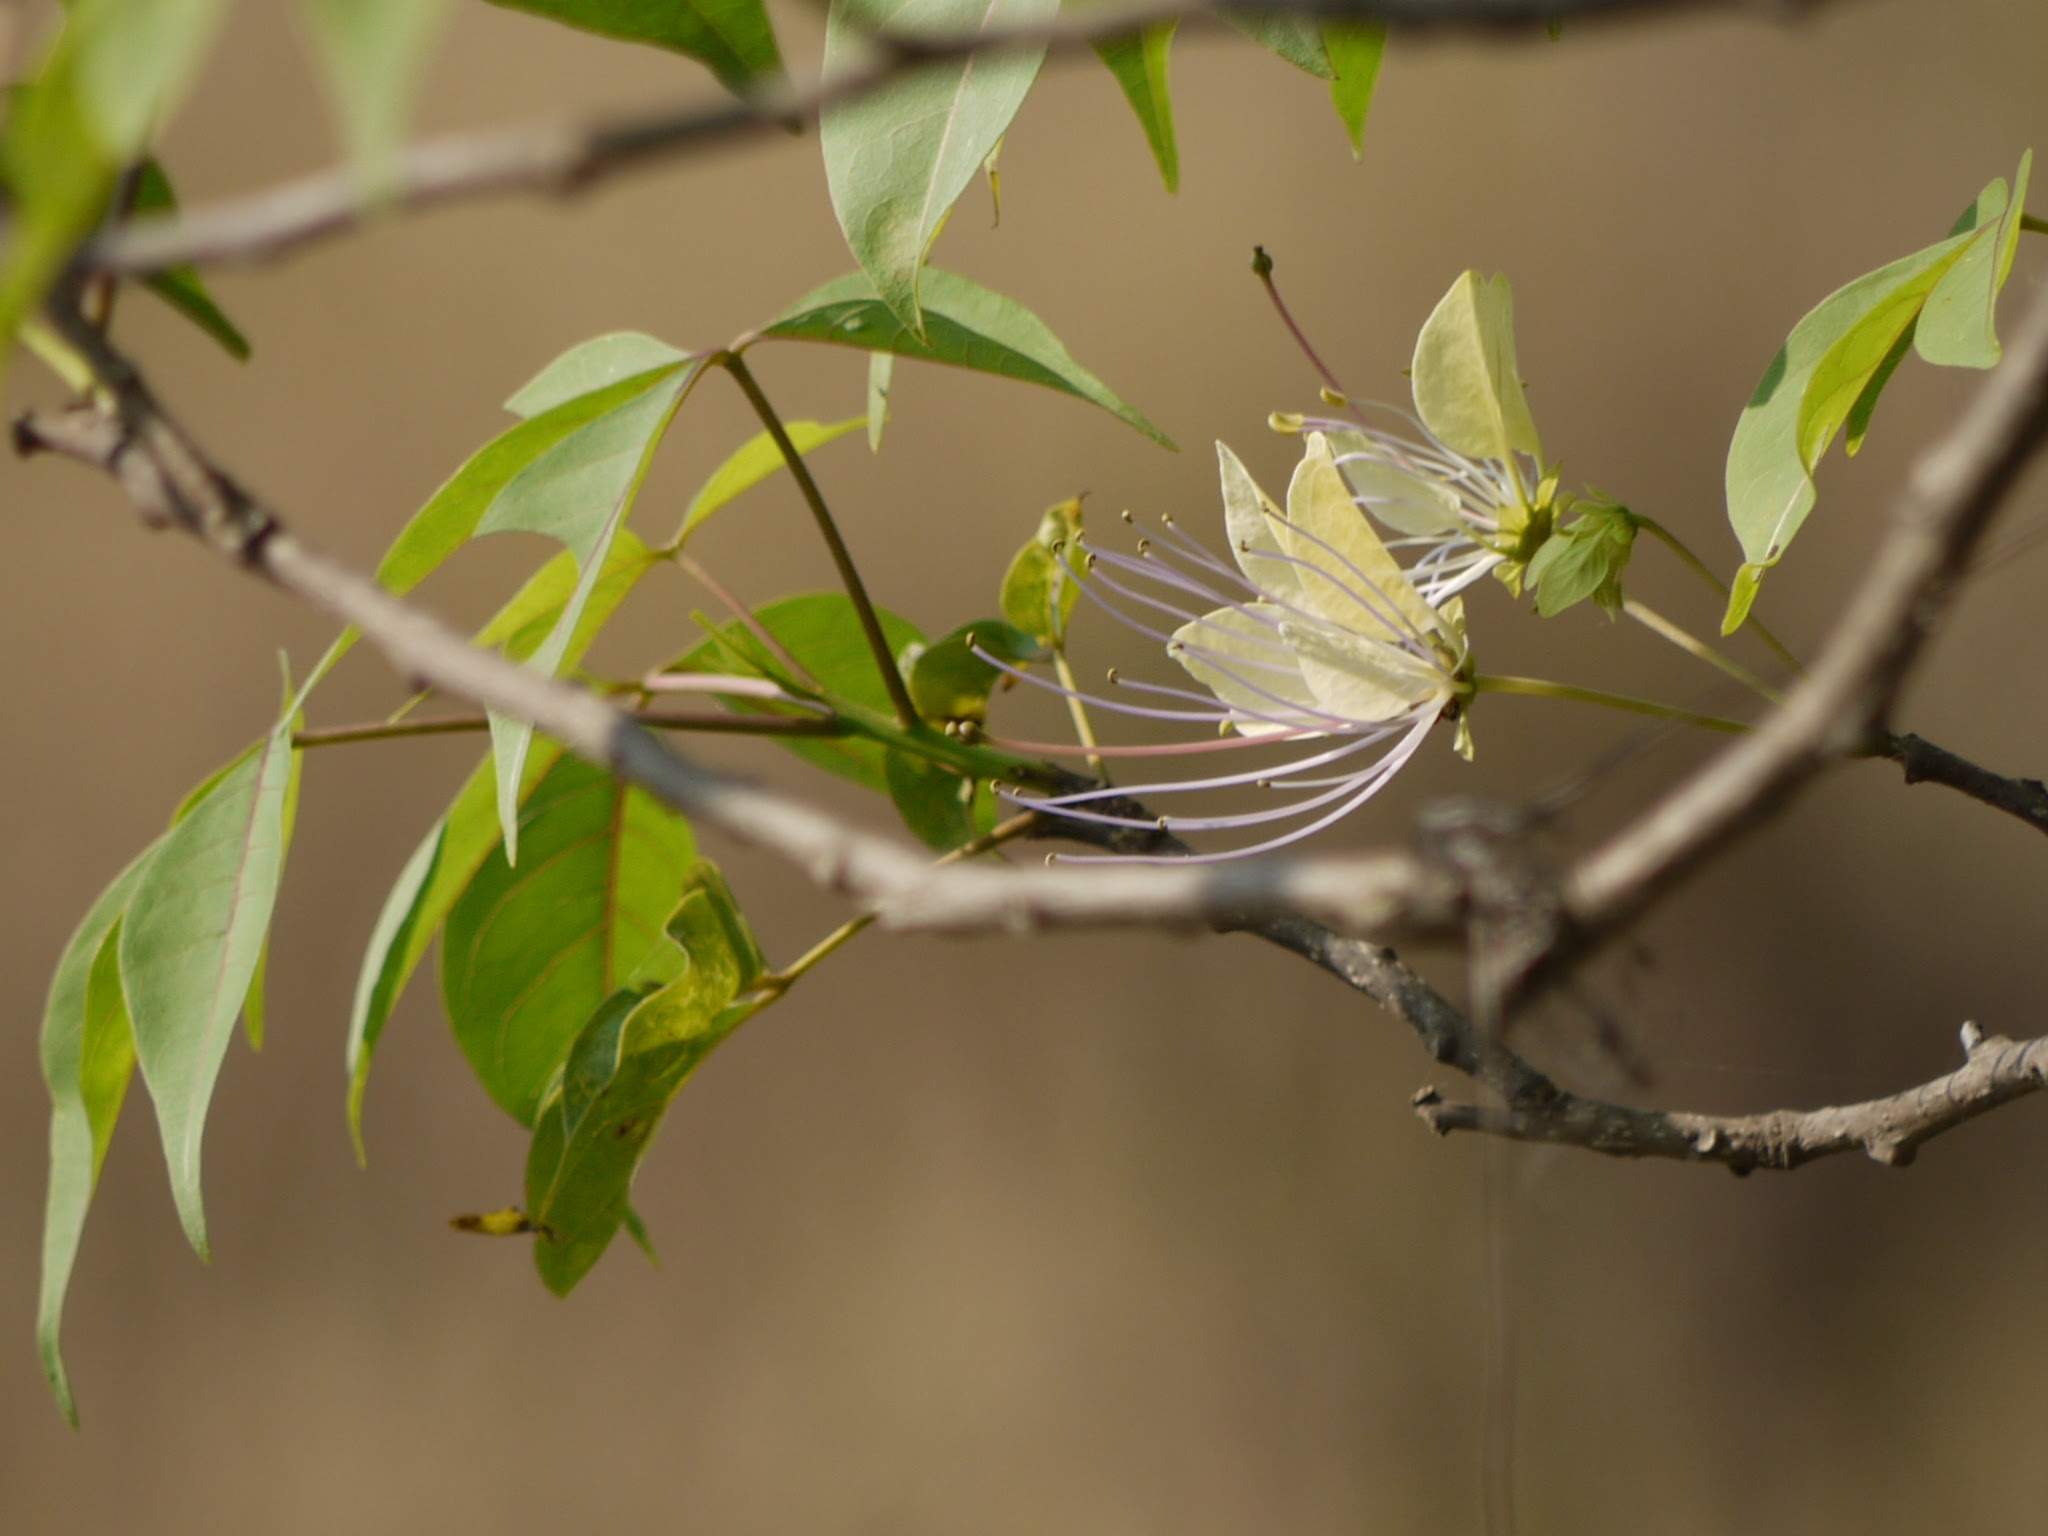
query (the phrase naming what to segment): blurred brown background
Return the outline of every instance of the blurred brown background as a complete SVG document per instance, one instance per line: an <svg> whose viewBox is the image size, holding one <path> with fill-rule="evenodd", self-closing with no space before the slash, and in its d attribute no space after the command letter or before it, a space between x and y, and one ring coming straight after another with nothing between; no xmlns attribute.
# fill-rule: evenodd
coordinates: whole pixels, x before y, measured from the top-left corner
<svg viewBox="0 0 2048 1536"><path fill-rule="evenodd" d="M312 758L273 959L271 1045L230 1054L208 1140L209 1268L180 1239L146 1102L131 1097L84 1248L66 1330L86 1427L67 1431L44 1391L32 1338L46 1119L34 1044L45 980L76 917L195 780L270 722L280 645L306 666L328 628L179 539L144 536L108 487L62 464L5 465L0 678L10 724L0 805L0 961L13 1021L0 1107L0 1530L22 1532L703 1530L725 1532L1468 1532L1476 1530L1485 1308L1480 1145L1430 1139L1405 1105L1436 1073L1403 1030L1317 974L1250 941L1112 937L1031 945L864 940L719 1053L680 1100L637 1186L664 1265L618 1250L567 1303L540 1289L521 1245L456 1237L444 1219L517 1198L522 1137L467 1081L424 974L392 1024L369 1095L370 1169L357 1172L344 1135L341 1045L357 961L382 894L477 746L361 747ZM1261 423L1315 386L1245 269L1262 241L1303 323L1355 390L1397 398L1416 326L1462 267L1510 272L1537 422L1568 473L1657 515L1731 569L1719 474L1734 415L1790 323L1838 283L1940 235L1978 187L2048 141L2048 11L2032 0L1841 5L1793 29L1726 15L1570 31L1558 45L1394 41L1359 167L1317 85L1246 45L1201 33L1176 53L1185 190L1167 198L1110 77L1085 59L1050 67L1004 149L1002 227L970 191L938 257L1035 307L1079 357L1182 442L1176 458L1062 396L905 364L882 456L848 439L818 461L877 594L936 632L977 615L1042 505L1086 488L1098 523L1124 505L1214 531L1216 436L1277 487L1292 455ZM1938 1143L1905 1173L1850 1160L1758 1178L1515 1150L1502 1159L1526 1532L2038 1531L2048 1504L2046 1106L2029 1102ZM123 329L205 440L316 539L366 565L434 486L503 422L495 404L567 344L629 326L693 347L724 340L847 268L809 136L663 168L579 201L443 211L216 283L258 350L241 368L137 297ZM2018 825L1875 764L1840 773L1670 905L1592 980L1656 1067L1658 1103L1731 1110L1857 1098L1948 1069L1959 1023L2037 1034L2048 849ZM1975 585L1911 693L1901 723L2007 772L2048 771L2041 552ZM439 50L422 127L450 129L708 92L696 68L465 4ZM188 200L250 189L332 158L321 99L281 5L243 4L166 151ZM1763 599L1770 621L1809 648L1857 570L1902 467L1978 382L1906 368L1861 459L1828 465L1820 514ZM1397 839L1417 802L1450 791L1533 794L1592 762L1630 728L1571 706L1485 700L1472 770L1437 746L1347 837ZM1685 659L1585 611L1540 627L1490 587L1472 601L1484 664L1737 708ZM792 496L774 485L713 524L698 552L752 599L827 580ZM668 529L697 478L752 428L715 379L687 409L642 502L641 527ZM790 874L713 846L780 957L838 919ZM758 364L787 415L857 413L860 357L786 347ZM464 554L425 594L459 618L483 615L545 551L505 538ZM1600 782L1563 833L1582 841L1666 784L1701 748L1672 740ZM640 597L599 659L636 668L675 650L696 595L662 581ZM317 702L327 724L388 709L394 682L364 655ZM1631 589L1704 630L1715 607L1647 547ZM2030 240L2006 302L2016 311L2048 268ZM2037 474L2002 536L2048 514ZM1132 648L1098 622L1095 666ZM796 781L770 752L718 754Z"/></svg>

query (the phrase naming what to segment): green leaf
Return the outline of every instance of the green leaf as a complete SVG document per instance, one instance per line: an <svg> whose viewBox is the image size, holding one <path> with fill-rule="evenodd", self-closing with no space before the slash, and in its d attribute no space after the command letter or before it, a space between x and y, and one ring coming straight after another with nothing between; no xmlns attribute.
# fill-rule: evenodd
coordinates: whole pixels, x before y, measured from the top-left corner
<svg viewBox="0 0 2048 1536"><path fill-rule="evenodd" d="M62 1310L90 1204L133 1069L134 1045L118 973L118 925L135 889L162 840L137 857L95 901L61 955L46 1002L41 1038L41 1065L52 1103L49 1182L44 1229L37 1334L43 1367L62 1411L75 1427L78 1413L60 1350Z"/></svg>
<svg viewBox="0 0 2048 1536"><path fill-rule="evenodd" d="M348 1118L359 1162L365 1157L361 1128L362 1107L372 1056L393 1007L453 907L500 841L492 758L479 762L448 811L430 829L405 866L379 914L359 975L348 1032L346 1063L350 1079ZM521 792L522 804L560 759L564 749L544 737L530 752Z"/></svg>
<svg viewBox="0 0 2048 1536"><path fill-rule="evenodd" d="M867 440L872 454L878 454L889 415L889 400L893 379L894 354L886 351L870 352L866 401Z"/></svg>
<svg viewBox="0 0 2048 1536"><path fill-rule="evenodd" d="M747 950L758 964L758 951L714 868L700 863L666 929L677 963L671 979L644 999L635 991L616 992L598 1008L572 1045L539 1111L526 1172L527 1213L539 1232L535 1253L537 1268L551 1291L564 1296L595 1264L630 1213L628 1199L634 1174L670 1102L704 1058L753 1011L732 1001L752 978Z"/></svg>
<svg viewBox="0 0 2048 1536"><path fill-rule="evenodd" d="M1324 37L1311 14L1273 10L1239 9L1224 7L1217 11L1221 19L1296 68L1323 79L1333 78L1334 68L1325 47Z"/></svg>
<svg viewBox="0 0 2048 1536"><path fill-rule="evenodd" d="M1444 444L1469 458L1510 461L1517 450L1541 462L1540 441L1526 402L1517 362L1510 286L1504 274L1488 280L1469 270L1461 275L1430 315L1418 337L1412 368L1413 397L1424 425Z"/></svg>
<svg viewBox="0 0 2048 1536"><path fill-rule="evenodd" d="M1725 636L1734 634L1746 620L1758 594L1760 579L1764 568L1754 564L1746 563L1739 568L1731 585L1730 601L1721 626L1721 634Z"/></svg>
<svg viewBox="0 0 2048 1536"><path fill-rule="evenodd" d="M1547 619L1591 597L1612 614L1620 609L1623 600L1621 576L1631 556L1637 525L1626 509L1610 503L1583 504L1571 524L1552 533L1527 565L1526 580L1536 588L1538 613Z"/></svg>
<svg viewBox="0 0 2048 1536"><path fill-rule="evenodd" d="M564 399L500 435L472 456L406 524L377 567L376 578L388 590L400 596L412 590L474 536L485 512L517 477L584 426L633 401L651 388L652 371L645 371L592 393ZM359 633L353 628L342 631L314 669L313 678L323 677L354 646Z"/></svg>
<svg viewBox="0 0 2048 1536"><path fill-rule="evenodd" d="M70 76L53 67L42 80L15 90L0 140L0 174L13 208L4 255L0 257L0 334L11 339L18 325L36 310L74 248L100 218L115 183L116 164L87 129Z"/></svg>
<svg viewBox="0 0 2048 1536"><path fill-rule="evenodd" d="M504 403L507 411L530 420L583 397L600 395L618 385L637 382L641 388L649 387L654 376L690 361L691 356L656 338L637 332L609 333L579 344L559 356ZM604 409L611 410L620 402L614 401Z"/></svg>
<svg viewBox="0 0 2048 1536"><path fill-rule="evenodd" d="M508 600L474 638L479 646L499 646L513 660L526 660L559 628L560 618L580 581L574 555L562 550L533 574L512 599ZM582 611L578 628L562 658L562 666L573 668L638 582L665 557L649 548L629 529L621 529L606 556L605 565Z"/></svg>
<svg viewBox="0 0 2048 1536"><path fill-rule="evenodd" d="M1000 604L1004 619L1025 633L1049 644L1063 639L1069 617L1080 595L1079 584L1062 561L1079 560L1078 546L1082 530L1082 504L1079 497L1053 506L1044 513L1034 538L1018 551L1007 571L1000 590Z"/></svg>
<svg viewBox="0 0 2048 1536"><path fill-rule="evenodd" d="M580 576L551 633L528 659L534 670L553 676L563 662L600 575L611 543L622 526L663 434L702 365L693 357L639 375L648 386L638 395L575 430L512 477L476 524L478 535L504 531L531 531L559 539L576 558ZM518 859L518 825L512 801L533 736L532 725L491 712L490 727L498 774L502 826L507 857Z"/></svg>
<svg viewBox="0 0 2048 1536"><path fill-rule="evenodd" d="M1844 425L1844 447L1846 456L1854 457L1859 451L1866 436L1876 404L1893 373L1911 349L1917 322L1899 334L1890 351L1868 378L1861 393L1847 414Z"/></svg>
<svg viewBox="0 0 2048 1536"><path fill-rule="evenodd" d="M267 934L258 953L256 966L243 1005L243 1019L245 1034L252 1051L261 1051L265 1038L267 973L270 947ZM281 865L288 856L295 823L302 781L303 750L294 750L291 755L280 828L278 857ZM294 702L289 706L291 716L276 728L288 734L297 730L303 722Z"/></svg>
<svg viewBox="0 0 2048 1536"><path fill-rule="evenodd" d="M946 852L986 833L995 823L996 800L985 781L972 778L909 752L893 748L886 753L885 768L888 791L906 827L927 846Z"/></svg>
<svg viewBox="0 0 2048 1536"><path fill-rule="evenodd" d="M621 40L647 44L682 54L708 66L726 87L741 95L781 68L776 42L761 0L491 0L494 4L547 17L578 29Z"/></svg>
<svg viewBox="0 0 2048 1536"><path fill-rule="evenodd" d="M1320 30L1332 71L1330 86L1331 100L1345 126L1355 160L1362 160L1364 129L1384 55L1387 33L1384 23L1352 21L1325 18Z"/></svg>
<svg viewBox="0 0 2048 1536"><path fill-rule="evenodd" d="M1170 17L1136 32L1094 41L1093 50L1113 74L1140 123L1168 193L1178 192L1179 163L1169 83L1170 47L1179 21Z"/></svg>
<svg viewBox="0 0 2048 1536"><path fill-rule="evenodd" d="M1995 332L1995 303L2010 273L2020 232L2031 167L2031 149L2023 155L2009 197L2002 180L1992 182L1967 216L1977 235L1930 293L1916 330L1916 347L1929 364L1987 369L1996 365L2003 353Z"/></svg>
<svg viewBox="0 0 2048 1536"><path fill-rule="evenodd" d="M224 9L224 0L76 0L69 8L65 32L50 63L52 69L68 66L77 85L86 120L113 161L125 164L168 121L176 102L199 69Z"/></svg>
<svg viewBox="0 0 2048 1536"><path fill-rule="evenodd" d="M828 700L885 715L891 713L890 697L851 602L842 593L830 592L797 596L766 604L753 617L805 670ZM779 676L780 666L761 656L759 644L740 621L720 627L668 668L673 671ZM788 738L777 742L803 759L878 792L888 791L881 744L857 738ZM912 624L885 609L877 612L891 652L900 655L923 638ZM743 712L761 712L736 703Z"/></svg>
<svg viewBox="0 0 2048 1536"><path fill-rule="evenodd" d="M976 652L983 652L1017 666L1048 659L1048 653L1031 633L1002 620L985 620L961 627L945 637L913 653L906 678L913 703L926 721L938 726L966 720L978 725L985 723L989 694L1005 674Z"/></svg>
<svg viewBox="0 0 2048 1536"><path fill-rule="evenodd" d="M1059 390L1101 407L1162 445L1172 449L1172 441L1077 363L1037 316L1017 303L956 274L932 268L924 273L922 295L926 336L921 340L877 298L872 284L862 274L851 274L804 297L766 328L764 335L853 346L969 368Z"/></svg>
<svg viewBox="0 0 2048 1536"><path fill-rule="evenodd" d="M542 1091L571 1043L602 1002L639 973L672 907L694 850L688 824L641 791L622 784L601 769L566 756L552 768L518 812L527 856L515 870L499 849L490 854L448 913L441 959L443 999L458 1041L487 1092L520 1123L531 1126Z"/></svg>
<svg viewBox="0 0 2048 1536"><path fill-rule="evenodd" d="M826 107L820 118L820 139L833 206L852 253L884 304L916 336L927 334L920 308L920 271L945 217L1004 134L1035 79L1046 52L1042 43L941 62L898 76L889 87ZM1059 0L831 0L827 15L824 63L827 79L857 67L873 50L867 38L885 32L905 36L971 36L985 29L1009 30L1049 21L1057 12Z"/></svg>
<svg viewBox="0 0 2048 1536"><path fill-rule="evenodd" d="M1860 448L1876 404L1909 345L1938 365L1990 367L2001 355L1995 332L1995 301L2010 269L2031 161L2030 151L2019 166L2016 197L1998 179L1988 185L1954 226L1950 237L1844 285L1801 319L1771 363L1738 424L1728 457L1726 481L1730 521L1743 545L1749 584L1733 593L1723 633L1733 632L1764 571L1778 561L1816 503L1815 468L1838 430L1846 428L1848 453Z"/></svg>
<svg viewBox="0 0 2048 1536"><path fill-rule="evenodd" d="M40 302L77 244L101 217L120 168L140 158L151 134L161 127L190 77L195 73L219 19L223 0L75 0L35 80L15 93L0 139L0 173L13 205L4 257L0 257L0 336L8 336Z"/></svg>
<svg viewBox="0 0 2048 1536"><path fill-rule="evenodd" d="M245 361L252 354L248 340L215 304L194 267L185 265L154 271L142 279L146 287L204 331L235 359ZM138 214L174 212L177 205L174 192L159 163L154 158L144 161L139 171L133 209Z"/></svg>
<svg viewBox="0 0 2048 1536"><path fill-rule="evenodd" d="M663 928L669 939L689 957L715 955L720 968L729 963L737 969L736 991L751 988L769 969L757 940L720 868L713 861L700 859L691 866L684 880L680 900Z"/></svg>
<svg viewBox="0 0 2048 1536"><path fill-rule="evenodd" d="M448 0L298 0L343 126L343 135L359 184L381 192L391 173L430 48L448 8Z"/></svg>
<svg viewBox="0 0 2048 1536"><path fill-rule="evenodd" d="M575 428L512 475L484 510L474 529L477 536L510 531L534 532L557 539L575 554L579 567L588 567L616 530L619 519L644 476L651 453L696 369L691 360L663 366L637 377L643 388Z"/></svg>
<svg viewBox="0 0 2048 1536"><path fill-rule="evenodd" d="M122 925L119 952L120 973L132 1018L137 1057L159 1121L173 1193L188 1239L203 1259L208 1250L200 1188L200 1153L206 1113L237 1015L242 1008L270 922L283 863L283 817L293 755L288 725L272 733L260 751L244 756L169 833L138 882Z"/></svg>
<svg viewBox="0 0 2048 1536"><path fill-rule="evenodd" d="M672 545L680 546L703 521L745 492L786 466L783 456L771 435L764 430L727 458L693 497ZM798 453L805 455L871 422L867 415L827 424L805 419L787 423L785 430Z"/></svg>
<svg viewBox="0 0 2048 1536"><path fill-rule="evenodd" d="M1764 570L1778 561L1816 502L1812 469L1836 429L1855 415L1858 429L1866 429L1888 358L1944 267L1971 237L1963 234L1905 257L1840 288L1799 321L1765 372L1740 419L1730 446L1725 478L1729 518L1753 573L1750 597Z"/></svg>
<svg viewBox="0 0 2048 1536"><path fill-rule="evenodd" d="M1808 477L1851 414L1859 414L1865 430L1876 400L1875 383L1880 391L1902 353L1902 344L1913 331L1927 297L1963 253L1965 242L1958 242L1942 254L1895 274L1895 279L1830 347L1814 368L1804 390L1798 417L1798 453Z"/></svg>

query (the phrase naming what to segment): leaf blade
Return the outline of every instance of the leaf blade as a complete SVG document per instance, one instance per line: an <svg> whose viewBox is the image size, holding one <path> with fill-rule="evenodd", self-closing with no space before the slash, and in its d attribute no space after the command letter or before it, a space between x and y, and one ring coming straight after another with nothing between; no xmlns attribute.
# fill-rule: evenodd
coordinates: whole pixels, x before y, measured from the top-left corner
<svg viewBox="0 0 2048 1536"><path fill-rule="evenodd" d="M782 68L773 30L760 0L490 0L504 8L543 16L574 28L623 41L637 42L681 54L706 65L728 89L743 95Z"/></svg>
<svg viewBox="0 0 2048 1536"><path fill-rule="evenodd" d="M493 759L486 757L475 768L446 813L430 828L400 874L379 915L361 967L352 1006L345 1060L350 1082L347 1113L358 1160L365 1158L361 1116L372 1058L392 1010L456 902L500 840ZM529 754L521 798L525 799L564 753L559 745L543 737Z"/></svg>
<svg viewBox="0 0 2048 1536"><path fill-rule="evenodd" d="M37 1342L43 1368L61 1411L74 1428L78 1421L76 1403L61 1353L62 1312L90 1204L133 1069L133 1039L119 985L117 927L138 882L162 839L146 848L97 898L61 954L46 1001L40 1046L42 1071L51 1100L50 1158L37 1315Z"/></svg>
<svg viewBox="0 0 2048 1536"><path fill-rule="evenodd" d="M442 993L448 1017L471 1068L495 1102L530 1127L548 1078L600 1003L629 982L658 943L695 848L687 823L647 795L574 758L563 757L538 784L519 814L530 857L514 868L499 848L490 853L449 910L442 944Z"/></svg>
<svg viewBox="0 0 2048 1536"><path fill-rule="evenodd" d="M429 51L449 8L449 0L298 0L342 128L342 135L359 184L380 192L390 176Z"/></svg>
<svg viewBox="0 0 2048 1536"><path fill-rule="evenodd" d="M1355 161L1362 161L1364 132L1386 47L1387 29L1383 23L1343 21L1327 17L1322 24L1321 35L1332 70L1329 88L1332 102L1345 128Z"/></svg>
<svg viewBox="0 0 2048 1536"><path fill-rule="evenodd" d="M950 210L1000 141L1034 82L1046 51L1042 43L938 62L899 77L890 88L831 105L820 115L820 139L832 203L851 252L883 302L913 334L925 334L919 294L922 265ZM827 15L824 67L828 78L858 65L875 34L970 36L989 29L1008 30L1049 21L1058 11L1058 0L832 0Z"/></svg>
<svg viewBox="0 0 2048 1536"><path fill-rule="evenodd" d="M764 430L739 448L717 468L691 500L672 545L680 546L699 525L745 492L787 466L774 437ZM827 424L803 418L786 424L785 430L797 452L805 456L857 429L867 428L874 434L873 418L867 414ZM886 388L881 397L886 410Z"/></svg>
<svg viewBox="0 0 2048 1536"><path fill-rule="evenodd" d="M664 932L679 961L670 980L644 998L630 991L611 996L577 1037L537 1119L526 1172L527 1211L539 1231L535 1264L550 1290L564 1296L598 1260L629 1213L628 1198L633 1177L668 1106L706 1056L754 1011L733 1001L760 971L759 951L715 867L702 860L691 871Z"/></svg>
<svg viewBox="0 0 2048 1536"><path fill-rule="evenodd" d="M245 756L169 834L138 884L123 922L119 950L120 972L133 1024L137 1059L157 1112L175 1202L188 1238L202 1259L209 1253L200 1188L200 1157L205 1118L235 1022L247 995L271 917L283 862L283 816L293 750L289 725L272 733L260 751Z"/></svg>
<svg viewBox="0 0 2048 1536"><path fill-rule="evenodd" d="M1096 40L1091 47L1113 75L1139 122L1168 194L1178 191L1180 167L1169 80L1171 43L1178 26L1178 18L1168 18L1134 33Z"/></svg>
<svg viewBox="0 0 2048 1536"><path fill-rule="evenodd" d="M1171 450L1173 441L1078 363L1038 317L1022 305L958 275L934 267L924 273L923 308L927 334L921 339L883 304L865 275L854 273L809 293L765 328L762 335L859 347L957 366L1048 387L1094 404Z"/></svg>

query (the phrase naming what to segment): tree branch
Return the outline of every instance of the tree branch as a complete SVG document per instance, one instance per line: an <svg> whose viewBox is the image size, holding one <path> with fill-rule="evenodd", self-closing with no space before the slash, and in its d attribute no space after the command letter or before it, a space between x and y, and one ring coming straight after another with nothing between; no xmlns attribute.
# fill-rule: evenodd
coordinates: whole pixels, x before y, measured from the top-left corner
<svg viewBox="0 0 2048 1536"><path fill-rule="evenodd" d="M1984 1036L1972 1023L1960 1031L1966 1061L1958 1070L1888 1097L1841 1106L1730 1117L1636 1109L1563 1092L1535 1113L1519 1107L1445 1103L1432 1088L1423 1090L1414 1100L1419 1116L1436 1132L1476 1131L1509 1139L1574 1146L1611 1156L1719 1163L1742 1175L1759 1168L1789 1170L1823 1157L1859 1150L1887 1167L1910 1164L1922 1143L2048 1085L2048 1037L2016 1042L2001 1036Z"/></svg>
<svg viewBox="0 0 2048 1536"><path fill-rule="evenodd" d="M1570 1144L1608 1155L1717 1161L1736 1169L1783 1167L1859 1146L1884 1162L1904 1163L1925 1139L2043 1086L2048 1043L1966 1038L1966 1067L1903 1095L1838 1109L1729 1118L1631 1109L1565 1091L1463 1013L1385 948L1346 935L1282 904L1310 907L1333 896L1317 882L1340 877L1336 905L1357 919L1375 899L1359 861L1250 864L1222 870L1155 867L1077 871L932 870L907 848L845 827L802 802L697 768L670 753L642 727L594 695L480 650L366 579L310 550L198 452L162 411L139 376L73 310L59 320L110 390L115 405L21 419L15 436L19 447L63 452L113 473L152 525L175 524L346 623L354 624L409 678L532 722L681 810L751 845L790 857L822 884L866 899L898 926L959 926L960 907L980 901L984 920L1008 928L1203 918L1220 931L1247 931L1309 959L1412 1026L1431 1056L1497 1091L1506 1107L1448 1105L1426 1090L1417 1107L1431 1127ZM1387 920L1432 906L1441 925L1464 908L1466 893L1443 861L1381 860L1379 896ZM1185 851L1164 833L1104 828L1101 839L1146 841L1148 851Z"/></svg>
<svg viewBox="0 0 2048 1536"><path fill-rule="evenodd" d="M1994 773L1916 735L1887 735L1875 754L1901 764L1906 784L1925 782L1941 784L2021 820L2041 832L2048 833L2048 786L2038 779L2009 778Z"/></svg>
<svg viewBox="0 0 2048 1536"><path fill-rule="evenodd" d="M566 196L651 164L814 122L826 108L876 92L919 67L1006 48L1044 47L1059 55L1169 19L1218 24L1212 7L1187 0L1145 0L1135 5L1069 15L1045 24L950 37L879 36L874 63L806 89L765 90L751 99L661 110L586 124L529 124L430 139L398 153L375 197L366 197L359 177L346 169L317 173L264 191L110 229L84 247L79 260L92 269L135 274L185 264L210 265L271 260L303 245L355 230L370 219L464 201L519 194ZM1233 7L1385 21L1412 32L1471 30L1536 33L1556 20L1711 8L1763 12L1789 18L1819 6L1824 0L1294 0L1262 6L1255 2Z"/></svg>

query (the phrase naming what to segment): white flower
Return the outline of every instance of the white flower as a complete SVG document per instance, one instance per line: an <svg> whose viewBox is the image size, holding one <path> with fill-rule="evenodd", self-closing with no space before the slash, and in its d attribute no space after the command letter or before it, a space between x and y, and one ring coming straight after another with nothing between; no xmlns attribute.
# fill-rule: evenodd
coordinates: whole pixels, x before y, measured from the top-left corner
<svg viewBox="0 0 2048 1536"><path fill-rule="evenodd" d="M1440 719L1456 719L1458 747L1470 756L1462 705L1471 688L1461 601L1454 597L1433 603L1400 566L1357 507L1326 435L1310 432L1283 510L1264 495L1232 451L1217 444L1233 568L1169 524L1166 542L1141 541L1137 556L1093 551L1084 590L1134 627L1157 638L1207 693L1110 677L1123 691L1162 700L1153 706L1091 697L1087 702L1116 712L1207 726L1215 735L1165 746L1100 749L1105 756L1148 757L1315 743L1286 764L1175 782L1134 784L1023 802L1060 815L1115 824L1160 826L1176 832L1287 829L1212 858L1234 857L1284 846L1338 821L1386 786ZM1286 803L1250 812L1208 816L1165 815L1144 824L1097 805L1122 794L1152 801L1189 792L1248 785L1282 794ZM1145 610L1179 620L1169 634L1144 621Z"/></svg>
<svg viewBox="0 0 2048 1536"><path fill-rule="evenodd" d="M1487 280L1468 270L1437 305L1419 335L1410 372L1416 412L1387 412L1414 427L1414 436L1367 421L1276 415L1271 420L1277 431L1323 433L1358 504L1399 536L1392 548L1422 551L1410 568L1423 598L1437 604L1494 570L1517 592L1522 568L1550 533L1556 481L1543 475L1540 443L1517 372L1511 293L1505 276Z"/></svg>

